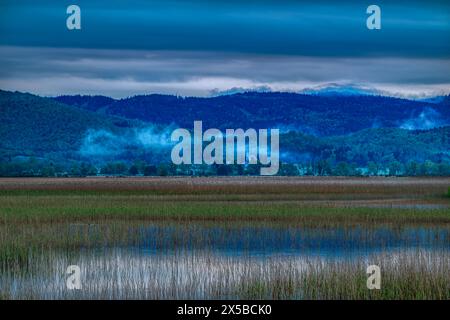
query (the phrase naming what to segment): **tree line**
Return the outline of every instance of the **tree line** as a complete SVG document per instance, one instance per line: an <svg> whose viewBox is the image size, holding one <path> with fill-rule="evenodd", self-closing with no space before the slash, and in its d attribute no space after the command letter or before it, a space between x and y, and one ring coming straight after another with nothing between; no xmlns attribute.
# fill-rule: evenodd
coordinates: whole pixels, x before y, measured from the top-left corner
<svg viewBox="0 0 450 320"><path fill-rule="evenodd" d="M235 176L260 175L261 164L251 165L175 165L171 163L150 164L144 161L126 162L120 161L108 162L100 164L93 164L85 162L73 162L69 164L63 164L31 159L27 161L20 161L0 162L0 176L5 177L72 177L95 176ZM366 166L360 166L356 163L351 163L343 161L335 162L328 160L320 160L301 163L281 163L278 175L285 176L450 176L450 163L442 162L438 163L428 160L422 162L412 161L405 163L394 161L387 163L368 162Z"/></svg>

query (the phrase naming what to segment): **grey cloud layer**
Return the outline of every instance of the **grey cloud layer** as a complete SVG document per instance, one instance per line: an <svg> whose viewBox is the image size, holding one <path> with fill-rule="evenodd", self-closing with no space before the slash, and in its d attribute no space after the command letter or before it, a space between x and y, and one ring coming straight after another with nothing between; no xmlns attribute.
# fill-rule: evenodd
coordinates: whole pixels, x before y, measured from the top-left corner
<svg viewBox="0 0 450 320"><path fill-rule="evenodd" d="M205 96L214 91L223 91L232 88L254 88L265 87L275 90L297 91L305 88L330 82L361 84L400 95L412 95L448 93L450 89L450 60L442 59L374 58L337 58L257 55L205 52L106 50L87 49L17 47L0 47L0 89L26 91L44 95L75 94L102 94L115 97L120 97L145 93L164 93Z"/></svg>

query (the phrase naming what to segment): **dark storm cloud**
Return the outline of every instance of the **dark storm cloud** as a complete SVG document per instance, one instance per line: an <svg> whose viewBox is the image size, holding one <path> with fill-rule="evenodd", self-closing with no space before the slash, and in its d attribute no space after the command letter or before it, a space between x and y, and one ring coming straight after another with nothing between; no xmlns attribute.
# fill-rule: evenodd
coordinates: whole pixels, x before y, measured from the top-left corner
<svg viewBox="0 0 450 320"><path fill-rule="evenodd" d="M371 31L366 28L366 9L372 2L358 0L348 1L255 1L153 0L145 1L141 0L119 1L81 0L75 1L82 9L82 31L67 31L65 24L67 2L56 0L17 0L0 2L0 45L66 47L121 49L241 52L257 54L272 54L335 57L380 56L425 57L450 57L450 3L443 1L374 1L382 8L382 30Z"/></svg>
<svg viewBox="0 0 450 320"><path fill-rule="evenodd" d="M75 49L58 48L0 47L0 65L4 66L3 71L0 75L0 87L5 89L27 91L48 95L70 93L103 94L118 97L142 93L158 92L185 95L207 95L213 91L220 91L232 88L245 88L249 89L262 87L278 90L298 91L305 88L330 82L360 84L375 87L380 90L407 95L412 94L447 92L450 87L450 60L446 59L354 57L316 57L204 52L124 50Z"/></svg>

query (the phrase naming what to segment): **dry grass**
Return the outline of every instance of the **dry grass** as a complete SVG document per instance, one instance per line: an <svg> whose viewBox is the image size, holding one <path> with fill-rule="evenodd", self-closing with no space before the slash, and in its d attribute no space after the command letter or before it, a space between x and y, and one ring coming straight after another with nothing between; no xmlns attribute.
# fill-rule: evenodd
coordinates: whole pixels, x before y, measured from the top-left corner
<svg viewBox="0 0 450 320"><path fill-rule="evenodd" d="M373 199L385 195L392 197L397 195L406 196L444 196L450 184L450 178L402 178L394 177L390 178L378 177L363 178L343 177L163 177L144 177L112 178L94 177L90 178L0 178L0 192L4 193L8 191L30 190L96 192L114 192L176 195L191 194L272 194L279 195L306 194L311 195L315 194L322 195L366 195Z"/></svg>

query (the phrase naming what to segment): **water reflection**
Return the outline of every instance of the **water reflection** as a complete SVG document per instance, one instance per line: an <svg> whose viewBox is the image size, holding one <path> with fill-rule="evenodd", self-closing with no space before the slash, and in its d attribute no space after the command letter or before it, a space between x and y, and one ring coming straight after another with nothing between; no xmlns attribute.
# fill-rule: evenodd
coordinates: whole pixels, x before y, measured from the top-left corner
<svg viewBox="0 0 450 320"><path fill-rule="evenodd" d="M277 227L252 225L227 227L196 224L183 226L177 225L152 225L140 227L133 231L139 240L129 249L142 251L147 254L154 254L179 250L211 250L217 254L230 255L268 256L273 255L298 255L352 257L393 250L408 249L450 250L450 229L445 227L425 226L414 226L400 227L388 226L366 227L338 227L328 228L297 226Z"/></svg>
<svg viewBox="0 0 450 320"><path fill-rule="evenodd" d="M392 225L320 227L316 226L258 223L237 224L233 223L147 223L122 226L119 230L125 233L125 241L93 241L101 235L105 235L105 225L77 225L63 226L71 239L83 238L85 242L93 244L76 249L60 247L47 248L30 257L26 264L32 269L17 269L16 265L4 266L0 275L0 297L15 299L239 299L275 299L372 298L366 287L366 267L372 264L379 265L383 271L383 283L391 289L382 292L380 297L409 299L424 296L441 299L449 297L450 227L425 225L397 226ZM78 265L81 269L83 289L78 291L66 290L66 270L68 265ZM409 290L404 291L405 282Z"/></svg>

